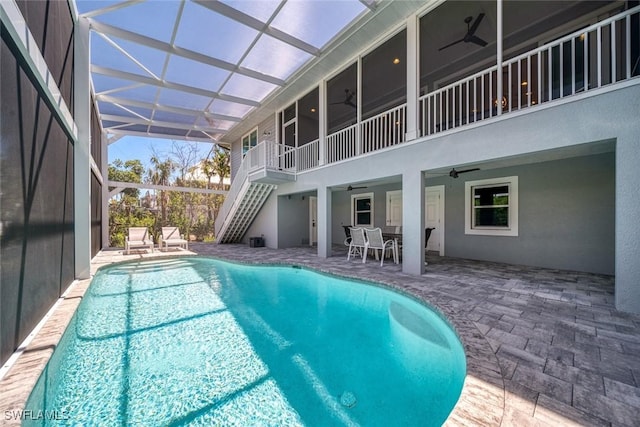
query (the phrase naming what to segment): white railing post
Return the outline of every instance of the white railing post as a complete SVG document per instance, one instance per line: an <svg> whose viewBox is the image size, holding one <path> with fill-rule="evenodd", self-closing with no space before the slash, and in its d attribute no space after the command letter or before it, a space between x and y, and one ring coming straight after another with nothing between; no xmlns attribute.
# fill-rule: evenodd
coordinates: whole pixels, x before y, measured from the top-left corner
<svg viewBox="0 0 640 427"><path fill-rule="evenodd" d="M497 71L496 75L497 85L496 89L497 91L497 116L502 114L503 84L502 80L503 60L503 7L502 9L503 4L502 0L497 0L496 6L497 10L496 25L497 26L496 31L497 49L496 53L497 57ZM509 87L511 87L511 83L509 80Z"/></svg>

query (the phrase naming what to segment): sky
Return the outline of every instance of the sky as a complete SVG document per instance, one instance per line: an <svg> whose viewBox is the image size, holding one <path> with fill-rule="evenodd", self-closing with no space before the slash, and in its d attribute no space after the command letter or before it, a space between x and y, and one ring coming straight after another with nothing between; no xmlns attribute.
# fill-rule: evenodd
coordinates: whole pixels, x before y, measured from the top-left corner
<svg viewBox="0 0 640 427"><path fill-rule="evenodd" d="M204 142L186 141L134 136L127 135L122 138L108 147L108 162L112 163L115 159L119 159L123 161L137 159L141 161L144 167L148 169L150 166L150 159L155 151L161 159L165 159L170 155L174 141L180 144L185 143L195 145L198 149L199 158L205 158L215 144Z"/></svg>

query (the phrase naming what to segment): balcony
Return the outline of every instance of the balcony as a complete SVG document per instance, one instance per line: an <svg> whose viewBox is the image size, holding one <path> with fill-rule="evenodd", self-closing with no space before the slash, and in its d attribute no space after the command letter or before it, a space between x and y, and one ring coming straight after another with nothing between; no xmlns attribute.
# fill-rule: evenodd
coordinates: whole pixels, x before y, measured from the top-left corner
<svg viewBox="0 0 640 427"><path fill-rule="evenodd" d="M504 61L500 67L495 65L420 96L418 100L418 138L436 137L444 132L452 132L483 121L505 118L510 114L532 111L547 105L590 92L616 89L620 83L637 78L640 74L638 51L640 42L637 38L640 7L636 7ZM295 153L286 153L288 172L295 173L311 170L323 165L339 162L407 142L407 104L405 103L327 135L324 141L317 139L295 149Z"/></svg>

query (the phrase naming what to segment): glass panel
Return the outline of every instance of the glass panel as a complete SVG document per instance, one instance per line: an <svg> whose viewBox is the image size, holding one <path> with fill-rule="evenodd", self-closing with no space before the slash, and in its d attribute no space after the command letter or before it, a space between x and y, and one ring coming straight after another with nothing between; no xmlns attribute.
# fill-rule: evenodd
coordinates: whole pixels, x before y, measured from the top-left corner
<svg viewBox="0 0 640 427"><path fill-rule="evenodd" d="M296 117L296 107L295 103L293 104L292 104L284 110L284 123L288 122Z"/></svg>
<svg viewBox="0 0 640 427"><path fill-rule="evenodd" d="M284 141L285 145L293 147L295 147L296 142L295 141L295 123L293 123L285 127L284 132Z"/></svg>
<svg viewBox="0 0 640 427"><path fill-rule="evenodd" d="M234 73L227 83L222 88L221 93L257 101L261 101L275 89L278 87L277 85L258 80L242 75Z"/></svg>
<svg viewBox="0 0 640 427"><path fill-rule="evenodd" d="M255 147L257 144L257 131L253 131L249 136L250 144L251 147Z"/></svg>
<svg viewBox="0 0 640 427"><path fill-rule="evenodd" d="M159 99L159 104L201 110L207 106L211 100L210 98L170 89L162 89Z"/></svg>
<svg viewBox="0 0 640 427"><path fill-rule="evenodd" d="M174 55L171 55L165 76L167 81L204 89L214 91L218 91L225 80L231 72Z"/></svg>
<svg viewBox="0 0 640 427"><path fill-rule="evenodd" d="M98 104L101 114L110 115L115 115L123 117L138 117L133 114L116 105L102 101L99 101ZM129 106L125 106L128 110L133 111L139 114L145 118L150 119L151 115L151 110L149 109Z"/></svg>
<svg viewBox="0 0 640 427"><path fill-rule="evenodd" d="M186 2L176 38L176 45L214 57L235 64L240 60L257 35L257 31L231 19L227 18L208 9L192 2Z"/></svg>
<svg viewBox="0 0 640 427"><path fill-rule="evenodd" d="M137 101L141 101L150 103L154 103L159 89L158 87L146 85L142 85L138 87L116 92L110 95L115 97L130 100Z"/></svg>
<svg viewBox="0 0 640 427"><path fill-rule="evenodd" d="M187 124L193 124L196 120L195 116L184 115L166 111L156 110L154 114L153 119L158 121L178 123Z"/></svg>
<svg viewBox="0 0 640 427"><path fill-rule="evenodd" d="M178 9L181 3L173 1L154 1L135 4L103 14L95 16L95 19L110 25L166 42L170 41ZM100 1L100 8L108 5ZM141 17L154 17L151 19L141 19Z"/></svg>
<svg viewBox="0 0 640 427"><path fill-rule="evenodd" d="M356 199L356 210L359 211L370 210L371 208L371 200L368 198L365 198L361 199Z"/></svg>
<svg viewBox="0 0 640 427"><path fill-rule="evenodd" d="M318 88L316 88L299 100L298 105L298 146L302 146L319 138L319 118L318 114L319 94Z"/></svg>
<svg viewBox="0 0 640 427"><path fill-rule="evenodd" d="M91 64L127 72L139 75L143 75L149 77L149 74L120 51L98 35L92 34L91 39ZM143 61L140 61L146 66Z"/></svg>
<svg viewBox="0 0 640 427"><path fill-rule="evenodd" d="M265 23L266 23L281 2L280 0L268 0L252 1L240 0L236 1L232 0L221 0L221 2Z"/></svg>
<svg viewBox="0 0 640 427"><path fill-rule="evenodd" d="M507 227L509 226L508 221L509 216L507 207L501 207L497 208L475 208L475 226Z"/></svg>
<svg viewBox="0 0 640 427"><path fill-rule="evenodd" d="M318 48L322 47L347 25L366 9L362 3L355 1L335 1L331 2L294 0L287 2L272 23L273 27L290 34Z"/></svg>
<svg viewBox="0 0 640 427"><path fill-rule="evenodd" d="M121 79L96 73L92 73L92 78L96 94L102 92L119 88L128 87L134 84L134 83L128 80Z"/></svg>
<svg viewBox="0 0 640 427"><path fill-rule="evenodd" d="M197 121L196 120L196 125L205 127L218 129L223 130L228 130L238 123L233 121L227 120L223 120L215 118L209 118L199 117Z"/></svg>
<svg viewBox="0 0 640 427"><path fill-rule="evenodd" d="M371 224L371 213L369 212L360 212L356 214L356 220L357 224L355 225L366 225Z"/></svg>
<svg viewBox="0 0 640 427"><path fill-rule="evenodd" d="M508 205L509 201L509 185L504 185L502 186L479 188L474 188L474 206L485 206Z"/></svg>
<svg viewBox="0 0 640 427"><path fill-rule="evenodd" d="M218 99L215 99L212 104L209 108L209 112L217 114L227 115L229 116L241 118L243 117L255 108L251 106L242 104L234 103Z"/></svg>
<svg viewBox="0 0 640 427"><path fill-rule="evenodd" d="M355 123L357 116L357 97L356 93L357 87L357 64L355 63L327 82L327 96L328 108L327 112L328 130L328 134L330 134L347 127Z"/></svg>
<svg viewBox="0 0 640 427"><path fill-rule="evenodd" d="M151 133L166 135L181 136L185 136L188 132L188 130L182 129L177 129L164 127L152 126L149 130L150 134Z"/></svg>
<svg viewBox="0 0 640 427"><path fill-rule="evenodd" d="M407 76L406 67L406 31L402 31L378 47L374 51L363 57L362 64L362 115L363 119L369 118L406 102L406 80Z"/></svg>
<svg viewBox="0 0 640 427"><path fill-rule="evenodd" d="M296 70L313 57L308 53L265 34L263 34L244 60L243 59L242 66L272 76L285 80Z"/></svg>

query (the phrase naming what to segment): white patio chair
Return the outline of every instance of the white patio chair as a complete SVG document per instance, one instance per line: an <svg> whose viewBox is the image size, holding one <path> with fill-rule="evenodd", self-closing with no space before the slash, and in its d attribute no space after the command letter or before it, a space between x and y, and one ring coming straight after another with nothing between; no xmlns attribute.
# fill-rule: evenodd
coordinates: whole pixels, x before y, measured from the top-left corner
<svg viewBox="0 0 640 427"><path fill-rule="evenodd" d="M350 228L351 238L349 245L349 250L347 260L350 260L350 255L361 255L364 263L366 259L366 255L368 248L368 243L365 237L364 230L365 229L357 227L358 228Z"/></svg>
<svg viewBox="0 0 640 427"><path fill-rule="evenodd" d="M130 249L134 247L147 247L153 252L154 245L153 240L148 231L147 227L129 227L128 230L128 235L125 241L125 252L128 256L130 253Z"/></svg>
<svg viewBox="0 0 640 427"><path fill-rule="evenodd" d="M380 264L382 267L384 260L385 255L388 251L392 254L395 264L397 259L396 245L394 240L388 240L384 241L381 228L377 228L369 229L368 228L363 231L365 231L368 244L368 249L373 249L377 260L378 258L378 250L382 251L381 252L381 260Z"/></svg>
<svg viewBox="0 0 640 427"><path fill-rule="evenodd" d="M188 250L188 240L184 239L184 236L180 234L179 227L162 227L161 239L160 246L168 250L170 245L177 245L180 247L184 247L185 250Z"/></svg>

